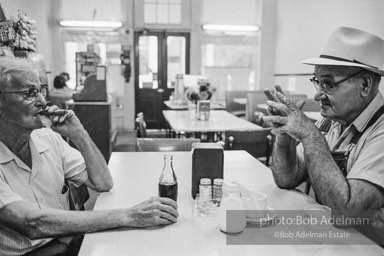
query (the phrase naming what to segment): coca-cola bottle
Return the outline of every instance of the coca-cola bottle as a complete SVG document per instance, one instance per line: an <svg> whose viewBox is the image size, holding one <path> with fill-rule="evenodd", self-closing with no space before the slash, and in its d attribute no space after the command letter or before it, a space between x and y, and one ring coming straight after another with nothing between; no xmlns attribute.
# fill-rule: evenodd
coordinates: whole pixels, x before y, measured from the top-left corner
<svg viewBox="0 0 384 256"><path fill-rule="evenodd" d="M178 188L177 178L173 169L172 160L173 162L173 156L171 155L164 155L164 166L161 175L159 179L159 197L167 197L172 199L177 202Z"/></svg>

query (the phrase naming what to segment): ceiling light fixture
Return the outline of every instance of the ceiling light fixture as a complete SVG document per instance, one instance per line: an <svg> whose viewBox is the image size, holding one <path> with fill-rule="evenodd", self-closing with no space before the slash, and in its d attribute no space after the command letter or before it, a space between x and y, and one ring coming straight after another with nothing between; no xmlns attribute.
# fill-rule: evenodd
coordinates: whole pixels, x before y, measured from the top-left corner
<svg viewBox="0 0 384 256"><path fill-rule="evenodd" d="M123 26L122 22L116 21L84 21L66 20L62 20L61 22L60 20L60 25L64 27L69 27L88 28L119 28Z"/></svg>
<svg viewBox="0 0 384 256"><path fill-rule="evenodd" d="M205 24L201 26L203 30L208 33L216 33L235 34L239 34L254 33L260 30L260 27L255 25L228 25L210 24Z"/></svg>

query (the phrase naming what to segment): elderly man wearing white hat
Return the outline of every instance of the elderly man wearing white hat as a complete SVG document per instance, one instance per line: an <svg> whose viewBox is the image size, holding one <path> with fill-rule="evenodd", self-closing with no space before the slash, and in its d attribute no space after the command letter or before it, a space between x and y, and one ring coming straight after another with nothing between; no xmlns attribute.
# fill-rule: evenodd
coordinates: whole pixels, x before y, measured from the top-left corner
<svg viewBox="0 0 384 256"><path fill-rule="evenodd" d="M346 27L340 27L335 30L329 39L320 57L303 61L304 64L314 65L314 77L310 79L317 90L314 99L320 103L322 119L315 124L300 110L304 104L302 100L295 104L289 102L278 86L275 91L266 90L269 108L269 116L264 117L264 121L272 123L274 127L272 131L276 136L272 159L272 170L276 184L282 188L295 188L304 182L311 184L317 201L331 208L334 216L342 216L351 218L358 217L370 212L377 217L381 216L380 211L384 204L384 99L378 88L381 78L384 73L384 40L373 34L358 29ZM373 238L378 241L377 237Z"/></svg>

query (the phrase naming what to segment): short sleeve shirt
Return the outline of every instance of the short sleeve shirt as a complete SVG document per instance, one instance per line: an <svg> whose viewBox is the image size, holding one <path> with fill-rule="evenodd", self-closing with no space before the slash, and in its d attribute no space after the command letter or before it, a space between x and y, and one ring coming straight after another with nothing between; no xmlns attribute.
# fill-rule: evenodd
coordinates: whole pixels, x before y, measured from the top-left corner
<svg viewBox="0 0 384 256"><path fill-rule="evenodd" d="M384 115L383 115L363 133L355 147L351 149L347 165L347 174L346 179L357 179L367 181L381 188L384 188ZM352 123L342 133L341 125L336 122L332 122L331 126L328 132L324 134L326 140L329 146L331 151L348 151L350 148L351 141L355 133L363 131L372 117L379 108L384 105L384 99L382 94L378 93L372 101ZM364 234L371 236L377 243L384 244L383 229L378 225L373 224L371 228L365 229ZM297 148L297 153L299 164L299 168L307 169L304 159L303 145L299 144ZM377 214L384 214L384 206L380 209L377 209ZM319 128L321 121L317 123Z"/></svg>
<svg viewBox="0 0 384 256"><path fill-rule="evenodd" d="M356 145L351 151L348 159L347 168L347 179L356 179L365 180L378 186L384 188L384 150L382 150L384 146L384 115L382 115L376 122L368 128L361 137ZM332 122L330 129L324 136L329 146L332 151L348 151L352 139L356 131L362 132L374 114L380 107L384 105L384 99L382 94L378 93L372 101L354 121L342 133L341 124L336 122ZM297 148L297 152L300 168L306 169L302 144L299 144Z"/></svg>
<svg viewBox="0 0 384 256"><path fill-rule="evenodd" d="M0 209L9 204L18 201L25 201L31 204L38 209L51 208L69 210L69 205L68 192L63 193L63 187L67 178L72 181L77 185L82 185L88 178L85 166L85 162L80 152L70 146L64 141L60 135L46 128L33 131L30 137L30 145L32 161L32 169L22 162L17 156L12 153L4 143L0 141ZM52 239L45 239L31 240L27 237L6 227L0 225L0 255L22 255L50 241Z"/></svg>

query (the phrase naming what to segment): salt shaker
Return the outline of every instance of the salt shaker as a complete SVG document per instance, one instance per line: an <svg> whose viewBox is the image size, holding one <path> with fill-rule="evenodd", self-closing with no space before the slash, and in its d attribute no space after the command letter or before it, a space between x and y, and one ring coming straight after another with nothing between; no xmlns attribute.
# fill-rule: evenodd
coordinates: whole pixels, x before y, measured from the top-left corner
<svg viewBox="0 0 384 256"><path fill-rule="evenodd" d="M200 181L199 190L200 202L204 203L208 202L212 199L211 192L212 188L211 183L211 179L207 178L201 178Z"/></svg>
<svg viewBox="0 0 384 256"><path fill-rule="evenodd" d="M222 191L223 179L217 178L215 178L213 183L212 196L213 201L219 206L221 201L222 195Z"/></svg>

